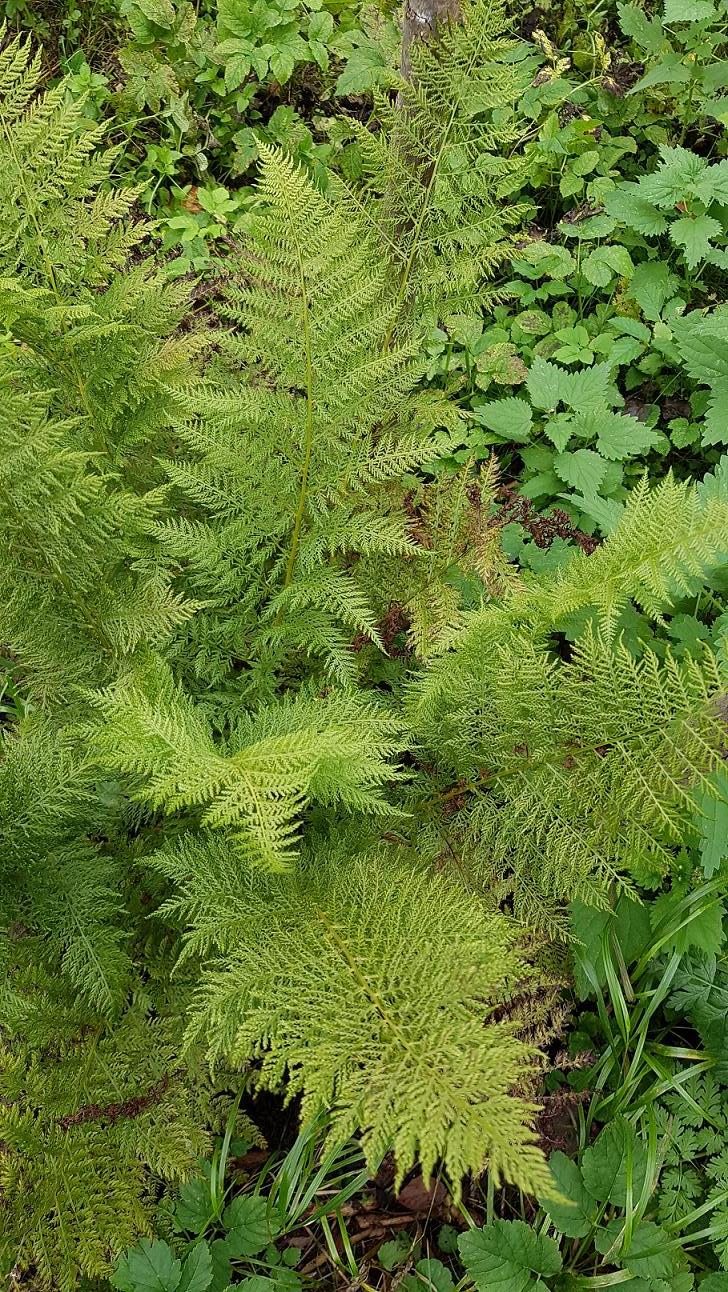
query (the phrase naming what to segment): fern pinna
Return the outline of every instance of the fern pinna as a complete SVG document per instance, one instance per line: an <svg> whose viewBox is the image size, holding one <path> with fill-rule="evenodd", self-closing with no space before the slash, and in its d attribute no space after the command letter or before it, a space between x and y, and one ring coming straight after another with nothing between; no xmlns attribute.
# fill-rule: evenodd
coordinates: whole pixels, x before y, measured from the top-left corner
<svg viewBox="0 0 728 1292"><path fill-rule="evenodd" d="M728 552L725 470L698 488L669 481L651 493L644 487L597 555L576 557L557 575L521 582L501 553L487 470L432 484L433 431L456 427L461 411L423 387L420 337L431 319L476 288L505 252L518 212L500 209L512 169L495 156L500 126L511 139L516 79L494 7L482 2L463 9L463 26L414 58L415 88L402 87L403 113L359 141L368 163L361 190L338 183L325 196L278 151L264 153L259 205L250 235L223 267L219 328L180 330L186 300L147 256L131 191L115 195L108 182L111 160L65 89L38 95L38 68L18 41L3 50L0 191L5 214L0 309L6 333L0 358L0 526L4 538L2 656L14 709L4 723L0 769L5 986L0 994L0 1166L1 1260L46 1288L105 1273L118 1249L151 1223L148 1203L159 1181L184 1175L244 1085L301 1093L304 1118L326 1116L333 1139L360 1132L371 1165L394 1147L399 1179L413 1162L444 1165L457 1191L463 1173L484 1168L531 1191L550 1187L532 1126L535 1054L512 999L540 977L522 941L518 917L538 909L555 929L573 892L599 904L632 875L660 877L705 797L719 793L725 738L725 656L718 650L686 662L624 644L620 615L634 601L656 622ZM476 610L462 600L462 583L481 589ZM442 149L424 161L446 117Z"/></svg>

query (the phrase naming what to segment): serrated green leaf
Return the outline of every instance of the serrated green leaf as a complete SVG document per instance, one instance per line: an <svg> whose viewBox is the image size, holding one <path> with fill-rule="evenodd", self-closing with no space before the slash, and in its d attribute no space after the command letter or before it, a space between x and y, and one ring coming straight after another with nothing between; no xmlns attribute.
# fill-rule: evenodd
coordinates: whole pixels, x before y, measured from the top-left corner
<svg viewBox="0 0 728 1292"><path fill-rule="evenodd" d="M336 82L335 93L339 98L366 93L391 83L394 76L394 72L381 49L371 40L362 43L353 50Z"/></svg>
<svg viewBox="0 0 728 1292"><path fill-rule="evenodd" d="M530 1226L521 1221L496 1220L490 1226L470 1230L460 1236L459 1243L460 1253L468 1274L480 1292L492 1292L497 1286L498 1292L525 1292L537 1286L536 1275L552 1276L560 1272L562 1265L561 1255L555 1240L539 1234Z"/></svg>
<svg viewBox="0 0 728 1292"><path fill-rule="evenodd" d="M634 265L627 249L616 245L596 248L584 259L581 265L581 269L588 281L597 286L606 286L615 274L628 278L633 274Z"/></svg>
<svg viewBox="0 0 728 1292"><path fill-rule="evenodd" d="M692 186L695 194L707 207L712 200L728 206L728 158L707 167Z"/></svg>
<svg viewBox="0 0 728 1292"><path fill-rule="evenodd" d="M176 1292L181 1280L182 1266L167 1243L143 1238L136 1247L131 1249L120 1260L110 1280L113 1286L121 1292Z"/></svg>
<svg viewBox="0 0 728 1292"><path fill-rule="evenodd" d="M644 75L627 93L633 95L653 86L663 84L681 84L691 80L691 72L676 53L663 54L659 62Z"/></svg>
<svg viewBox="0 0 728 1292"><path fill-rule="evenodd" d="M722 227L719 221L705 214L701 214L694 217L684 216L670 224L669 235L673 244L682 249L689 269L695 268L711 251L711 240L721 233Z"/></svg>
<svg viewBox="0 0 728 1292"><path fill-rule="evenodd" d="M538 356L533 361L526 380L526 388L534 406L544 410L555 409L559 403L564 400L564 392L570 389L569 375L564 369Z"/></svg>
<svg viewBox="0 0 728 1292"><path fill-rule="evenodd" d="M660 434L632 416L611 412L599 415L597 427L597 446L600 453L604 458L620 461L646 452L661 440Z"/></svg>
<svg viewBox="0 0 728 1292"><path fill-rule="evenodd" d="M664 304L673 297L679 285L679 281L664 261L640 263L636 268L627 290L628 294L636 301L645 317L652 322L658 321Z"/></svg>
<svg viewBox="0 0 728 1292"><path fill-rule="evenodd" d="M703 873L709 880L728 856L728 776L721 771L717 771L709 778L715 790L715 794L710 794L707 789L701 791L697 797L698 821L700 832L700 853Z"/></svg>
<svg viewBox="0 0 728 1292"><path fill-rule="evenodd" d="M377 1262L386 1272L391 1272L407 1258L412 1246L412 1241L407 1234L399 1234L394 1238L382 1244L377 1251Z"/></svg>
<svg viewBox="0 0 728 1292"><path fill-rule="evenodd" d="M634 1199L639 1197L647 1174L648 1166L646 1150L630 1123L620 1116L611 1121L600 1133L595 1142L585 1150L582 1160L582 1176L585 1187L596 1201L625 1207L627 1192L627 1159L631 1150L632 1170L632 1192Z"/></svg>
<svg viewBox="0 0 728 1292"><path fill-rule="evenodd" d="M634 1228L628 1245L624 1241L624 1218L618 1217L608 1223L596 1236L595 1245L600 1254L610 1254L610 1260L620 1264L636 1277L644 1279L669 1279L673 1272L674 1262L669 1235L653 1222L641 1222Z"/></svg>
<svg viewBox="0 0 728 1292"><path fill-rule="evenodd" d="M728 314L718 310L707 316L694 310L684 318L673 320L672 325L679 354L686 366L688 374L696 380L711 384L718 378L728 378Z"/></svg>
<svg viewBox="0 0 728 1292"><path fill-rule="evenodd" d="M638 184L631 182L626 182L606 194L604 201L606 212L643 235L658 235L664 232L668 226L667 221L660 211L640 193Z"/></svg>
<svg viewBox="0 0 728 1292"><path fill-rule="evenodd" d="M557 1190L567 1201L556 1201L552 1198L539 1199L541 1205L549 1215L556 1229L567 1237L584 1237L591 1231L596 1210L594 1202L586 1190L577 1163L558 1150L549 1157L549 1165Z"/></svg>
<svg viewBox="0 0 728 1292"><path fill-rule="evenodd" d="M587 496L597 493L605 475L607 464L595 451L583 448L575 451L558 453L554 461L554 469L559 478L581 493Z"/></svg>
<svg viewBox="0 0 728 1292"><path fill-rule="evenodd" d="M529 438L532 428L532 410L526 401L514 396L479 405L477 415L477 421L506 440L524 442Z"/></svg>
<svg viewBox="0 0 728 1292"><path fill-rule="evenodd" d="M620 27L625 36L633 40L646 53L657 54L661 51L666 39L664 29L657 18L648 18L641 8L634 4L621 4L617 6L619 15Z"/></svg>
<svg viewBox="0 0 728 1292"><path fill-rule="evenodd" d="M148 20L163 28L170 29L174 27L176 20L176 12L171 0L135 0L136 6Z"/></svg>
<svg viewBox="0 0 728 1292"><path fill-rule="evenodd" d="M206 1241L201 1241L196 1244L184 1261L181 1278L178 1287L178 1292L206 1292L212 1281L213 1273L211 1252Z"/></svg>
<svg viewBox="0 0 728 1292"><path fill-rule="evenodd" d="M451 1272L439 1259L426 1257L418 1261L415 1267L417 1273L413 1275L406 1275L400 1286L404 1292L452 1292L455 1286Z"/></svg>
<svg viewBox="0 0 728 1292"><path fill-rule="evenodd" d="M265 1248L271 1237L266 1200L262 1197L254 1195L238 1195L226 1208L223 1214L223 1224L227 1232L225 1242L226 1251L229 1257L253 1256Z"/></svg>
<svg viewBox="0 0 728 1292"><path fill-rule="evenodd" d="M586 515L595 521L603 534L608 535L616 528L622 517L624 510L624 503L611 498L604 498L598 495L592 495L588 497L577 494L571 494L571 502Z"/></svg>
<svg viewBox="0 0 728 1292"><path fill-rule="evenodd" d="M723 943L723 921L725 909L721 901L715 898L704 907L698 906L691 910L689 922L685 922L675 932L666 944L666 950L682 954L692 949L703 951L708 955L714 955L721 951ZM654 901L652 908L652 920L655 927L669 915L674 899L672 893L665 893Z"/></svg>
<svg viewBox="0 0 728 1292"><path fill-rule="evenodd" d="M664 22L671 23L700 22L715 16L715 10L712 0L665 0L664 11Z"/></svg>
<svg viewBox="0 0 728 1292"><path fill-rule="evenodd" d="M711 394L702 429L701 443L705 446L710 446L728 444L728 379L723 378L712 382Z"/></svg>

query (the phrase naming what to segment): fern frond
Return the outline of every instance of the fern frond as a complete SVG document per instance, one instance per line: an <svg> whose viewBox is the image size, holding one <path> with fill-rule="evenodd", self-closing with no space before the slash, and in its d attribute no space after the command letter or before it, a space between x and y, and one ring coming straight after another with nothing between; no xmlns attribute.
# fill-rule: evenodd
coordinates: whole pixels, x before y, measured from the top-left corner
<svg viewBox="0 0 728 1292"><path fill-rule="evenodd" d="M355 856L320 849L298 876L252 885L245 874L232 875L222 844L200 838L160 861L167 874L175 874L183 894L179 902L206 931L204 942L226 946L225 963L207 973L192 1022L192 1034L207 1037L212 1060L260 1058L259 1085L276 1088L287 1072L290 1092L301 1090L306 1121L326 1107L334 1140L361 1128L365 1150L372 1167L394 1145L399 1182L417 1156L427 1176L442 1159L457 1189L465 1170L479 1170L487 1162L493 1173L530 1189L546 1179L545 1168L527 1124L533 1110L511 1093L528 1063L528 1051L508 1026L486 1020L523 971L506 919L484 913L470 895L449 882L418 871L390 854ZM214 883L222 883L226 902L214 901ZM238 911L233 924L222 913Z"/></svg>
<svg viewBox="0 0 728 1292"><path fill-rule="evenodd" d="M201 808L203 824L241 831L244 850L253 847L262 867L286 870L296 855L302 812L309 802L343 806L356 811L392 812L380 790L397 775L387 759L398 747L400 724L353 693L330 697L325 701L302 701L269 706L244 724L237 723L228 753L220 752L202 715L161 665L154 665L137 682L125 683L99 694L95 701L105 720L94 733L94 743L103 766L138 777L137 797L169 812Z"/></svg>

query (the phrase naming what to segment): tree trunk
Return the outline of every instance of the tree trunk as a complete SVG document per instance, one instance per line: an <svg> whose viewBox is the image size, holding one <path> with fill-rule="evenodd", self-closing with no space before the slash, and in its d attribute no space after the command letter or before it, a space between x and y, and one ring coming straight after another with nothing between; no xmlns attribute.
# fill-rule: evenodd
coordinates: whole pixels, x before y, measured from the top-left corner
<svg viewBox="0 0 728 1292"><path fill-rule="evenodd" d="M404 0L402 31L402 47L401 68L402 74L406 79L410 80L410 49L413 42L419 39L429 39L434 33L440 23L460 20L459 0Z"/></svg>

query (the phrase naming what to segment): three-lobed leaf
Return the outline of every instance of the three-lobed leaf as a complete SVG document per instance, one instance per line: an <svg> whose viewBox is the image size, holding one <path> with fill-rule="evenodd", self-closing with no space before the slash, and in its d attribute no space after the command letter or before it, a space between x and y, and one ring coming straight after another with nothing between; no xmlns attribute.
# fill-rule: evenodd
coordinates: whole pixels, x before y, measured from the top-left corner
<svg viewBox="0 0 728 1292"><path fill-rule="evenodd" d="M539 1286L539 1276L551 1277L559 1273L562 1267L562 1258L557 1244L553 1239L538 1233L524 1222L498 1219L483 1228L470 1230L460 1236L459 1248L466 1270L479 1292L492 1292L496 1288L501 1292L527 1292Z"/></svg>

